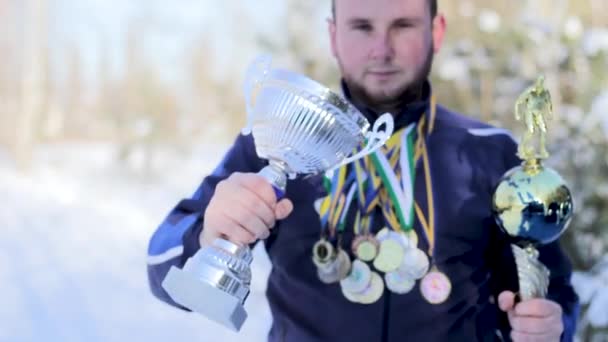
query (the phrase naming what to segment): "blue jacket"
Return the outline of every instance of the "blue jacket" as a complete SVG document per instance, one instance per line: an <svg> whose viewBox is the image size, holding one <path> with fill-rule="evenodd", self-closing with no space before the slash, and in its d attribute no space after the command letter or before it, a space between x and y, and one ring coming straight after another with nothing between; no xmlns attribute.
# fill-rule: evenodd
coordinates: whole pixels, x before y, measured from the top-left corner
<svg viewBox="0 0 608 342"><path fill-rule="evenodd" d="M521 163L516 156L517 145L508 132L468 118L438 106L435 127L427 142L430 160L436 211L436 238L435 257L440 268L450 277L453 287L449 300L438 306L426 302L417 290L401 296L385 290L383 297L372 305L351 304L341 293L339 284L327 285L319 280L311 256L312 245L319 239L320 226L319 217L313 206L314 201L326 195L321 175L288 181L286 196L293 201L295 209L290 216L278 224L264 244L273 265L268 281L267 296L274 319L269 336L271 342L364 341L392 342L403 341L495 341L499 330L508 341L509 327L506 315L497 308L496 297L503 290L516 291L518 287L515 265L509 244L491 217L491 196L502 175L509 169ZM213 194L216 184L234 172L258 172L266 163L257 157L252 137L239 135L221 163L202 183L191 198L180 201L158 228L150 240L148 272L152 292L163 301L177 306L162 288L161 283L171 266L181 267L199 248L198 236L202 228L203 212ZM571 266L557 242L540 248L540 260L552 271L548 298L562 304L565 330L561 340L572 341L578 309L578 299L570 284ZM419 118L428 105L428 100L407 106L402 114L396 117L396 128L402 127ZM426 198L423 177L416 177L415 198L425 208ZM375 115L365 108L359 108L371 121ZM353 235L347 231L344 245L349 246ZM415 226L419 236L424 236L417 220ZM421 239L421 249L426 250L425 240Z"/></svg>

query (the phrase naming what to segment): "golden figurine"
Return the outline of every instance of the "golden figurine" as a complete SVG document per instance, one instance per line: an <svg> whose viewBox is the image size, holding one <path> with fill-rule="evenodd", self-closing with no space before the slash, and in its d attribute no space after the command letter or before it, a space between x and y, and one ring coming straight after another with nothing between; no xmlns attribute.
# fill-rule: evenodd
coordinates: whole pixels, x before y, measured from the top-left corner
<svg viewBox="0 0 608 342"><path fill-rule="evenodd" d="M553 108L549 91L544 87L544 77L540 76L533 86L529 87L525 92L520 95L515 105L515 117L517 121L524 121L527 129L526 133L519 147L518 156L523 160L540 159L544 159L548 158L549 154L546 148L547 120L553 119ZM539 133L540 147L540 151L536 154L533 142L533 138L537 130Z"/></svg>
<svg viewBox="0 0 608 342"><path fill-rule="evenodd" d="M549 283L549 270L538 260L539 254L536 247L553 242L563 233L570 223L573 213L573 201L570 191L562 177L554 170L544 166L542 161L550 156L545 146L547 130L546 119L553 117L550 92L544 87L544 77L539 77L535 84L527 89L518 99L515 106L515 115L517 120L526 122L527 131L518 149L518 156L523 160L522 165L509 170L503 177L496 189L493 198L493 215L498 225L510 238L519 276L519 294L522 299L545 297ZM533 140L537 134L540 135L540 152L534 147Z"/></svg>

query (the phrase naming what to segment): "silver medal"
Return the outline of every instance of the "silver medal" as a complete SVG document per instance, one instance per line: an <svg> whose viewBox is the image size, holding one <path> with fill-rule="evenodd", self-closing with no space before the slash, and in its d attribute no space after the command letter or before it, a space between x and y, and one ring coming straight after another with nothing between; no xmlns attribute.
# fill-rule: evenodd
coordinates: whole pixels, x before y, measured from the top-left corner
<svg viewBox="0 0 608 342"><path fill-rule="evenodd" d="M369 266L365 263L357 259L352 264L351 271L348 276L340 281L340 284L343 290L350 293L353 292L360 292L366 289L369 284L371 280L371 270Z"/></svg>
<svg viewBox="0 0 608 342"><path fill-rule="evenodd" d="M344 251L340 249L337 254L337 256L334 260L327 264L321 266L317 266L317 273L320 280L324 283L328 284L332 284L338 282L347 276L351 268L351 264L349 256Z"/></svg>
<svg viewBox="0 0 608 342"><path fill-rule="evenodd" d="M405 294L409 292L414 288L416 280L412 278L402 269L398 269L398 270L391 272L385 274L384 278L386 283L386 287L391 291L398 294Z"/></svg>
<svg viewBox="0 0 608 342"><path fill-rule="evenodd" d="M421 250L417 248L410 248L406 250L404 258L402 263L400 267L409 277L416 280L420 279L426 275L429 269L429 260L426 254Z"/></svg>

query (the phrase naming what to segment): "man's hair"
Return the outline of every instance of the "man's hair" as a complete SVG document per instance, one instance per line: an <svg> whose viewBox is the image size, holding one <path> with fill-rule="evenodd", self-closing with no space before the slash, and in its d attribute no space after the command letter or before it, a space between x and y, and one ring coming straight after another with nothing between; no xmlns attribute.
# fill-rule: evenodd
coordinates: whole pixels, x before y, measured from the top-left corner
<svg viewBox="0 0 608 342"><path fill-rule="evenodd" d="M428 1L430 8L431 14L431 18L434 18L437 14L437 10L438 5L437 4L437 0L428 0ZM331 6L332 12L332 17L335 18L335 12L336 14L335 5L335 0L332 0Z"/></svg>

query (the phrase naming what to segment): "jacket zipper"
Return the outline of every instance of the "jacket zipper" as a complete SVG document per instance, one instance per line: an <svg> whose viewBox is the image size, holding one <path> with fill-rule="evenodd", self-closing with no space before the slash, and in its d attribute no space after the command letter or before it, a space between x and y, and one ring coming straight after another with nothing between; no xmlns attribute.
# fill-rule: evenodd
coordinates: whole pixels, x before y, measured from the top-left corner
<svg viewBox="0 0 608 342"><path fill-rule="evenodd" d="M382 326L382 330L381 341L384 342L388 342L389 336L388 338L389 324L389 315L390 307L391 295L390 291L385 291L384 296L384 305L383 309Z"/></svg>

